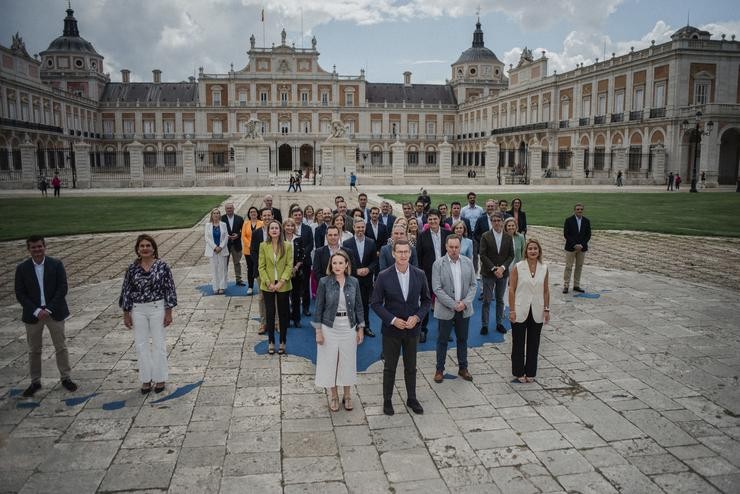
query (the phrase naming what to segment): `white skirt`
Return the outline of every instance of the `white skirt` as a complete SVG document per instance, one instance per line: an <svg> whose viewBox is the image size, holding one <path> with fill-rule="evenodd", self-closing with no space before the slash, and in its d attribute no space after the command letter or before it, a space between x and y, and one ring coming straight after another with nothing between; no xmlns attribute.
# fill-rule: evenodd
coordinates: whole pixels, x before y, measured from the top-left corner
<svg viewBox="0 0 740 494"><path fill-rule="evenodd" d="M357 380L356 366L357 348L356 333L354 328L350 326L348 317L335 317L334 326L330 327L322 324L322 332L324 336L324 343L317 346L316 375L315 383L317 387L331 388L337 386L350 386L356 384Z"/></svg>

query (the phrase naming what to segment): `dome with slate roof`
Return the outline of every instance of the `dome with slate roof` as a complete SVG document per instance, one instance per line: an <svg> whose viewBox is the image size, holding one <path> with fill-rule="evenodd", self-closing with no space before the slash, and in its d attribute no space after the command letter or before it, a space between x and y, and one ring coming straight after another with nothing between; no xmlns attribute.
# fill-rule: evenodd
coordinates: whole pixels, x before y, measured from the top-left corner
<svg viewBox="0 0 740 494"><path fill-rule="evenodd" d="M92 44L80 36L74 12L71 8L66 10L67 16L64 20L64 26L63 35L53 40L50 44L46 51L49 52L69 52L84 53L99 56Z"/></svg>
<svg viewBox="0 0 740 494"><path fill-rule="evenodd" d="M458 59L453 65L469 63L478 63L482 62L497 63L501 63L494 53L489 49L484 46L483 33L481 26L480 20L478 20L473 36L472 46L463 52Z"/></svg>

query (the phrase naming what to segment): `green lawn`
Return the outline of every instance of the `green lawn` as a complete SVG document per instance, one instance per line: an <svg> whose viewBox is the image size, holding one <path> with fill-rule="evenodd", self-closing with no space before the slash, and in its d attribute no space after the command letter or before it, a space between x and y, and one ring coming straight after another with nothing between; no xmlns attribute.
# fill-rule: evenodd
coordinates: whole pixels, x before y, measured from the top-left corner
<svg viewBox="0 0 740 494"><path fill-rule="evenodd" d="M0 240L22 239L32 234L41 234L48 236L127 231L141 232L160 229L169 229L190 227L206 215L208 210L219 205L226 197L225 195L186 195L141 197L125 196L69 197L53 198L50 193L49 198L0 198L0 211L2 215L0 226Z"/></svg>
<svg viewBox="0 0 740 494"><path fill-rule="evenodd" d="M494 194L478 194L478 202L483 208L486 199L490 197L511 201L517 195L522 201L528 224L561 227L566 216L571 215L575 202L582 202L585 207L585 214L590 220L593 229L614 230L632 230L689 235L740 237L740 194L734 192L689 194L681 193L546 193L505 194L498 192ZM433 207L442 202L449 203L455 199L466 205L467 190L458 194L431 194ZM405 195L387 194L382 196L399 202L416 201L417 195Z"/></svg>

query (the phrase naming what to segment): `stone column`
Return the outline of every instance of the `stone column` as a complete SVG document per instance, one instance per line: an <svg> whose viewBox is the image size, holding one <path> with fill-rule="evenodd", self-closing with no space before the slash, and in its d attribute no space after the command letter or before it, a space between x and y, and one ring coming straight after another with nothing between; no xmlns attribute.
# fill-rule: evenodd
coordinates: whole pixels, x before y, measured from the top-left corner
<svg viewBox="0 0 740 494"><path fill-rule="evenodd" d="M135 140L127 146L128 148L130 156L130 187L143 187L143 144Z"/></svg>
<svg viewBox="0 0 740 494"><path fill-rule="evenodd" d="M623 173L624 177L626 174L626 160L627 148L624 146L616 146L611 149L614 151L614 160L612 166L612 178L615 179L620 169Z"/></svg>
<svg viewBox="0 0 740 494"><path fill-rule="evenodd" d="M653 149L654 156L653 160L653 164L652 177L656 185L662 185L666 182L665 171L665 147L661 144L657 144Z"/></svg>
<svg viewBox="0 0 740 494"><path fill-rule="evenodd" d="M493 184L497 183L497 177L498 169L500 165L499 160L499 145L490 139L484 147L486 155L485 172L485 176L484 183L489 184Z"/></svg>
<svg viewBox="0 0 740 494"><path fill-rule="evenodd" d="M572 169L571 174L573 183L583 183L584 178L585 176L584 172L585 146L578 145L571 148L573 153Z"/></svg>
<svg viewBox="0 0 740 494"><path fill-rule="evenodd" d="M405 145L398 140L391 145L392 159L392 181L393 185L405 185L406 182L404 170L405 154Z"/></svg>
<svg viewBox="0 0 740 494"><path fill-rule="evenodd" d="M439 170L440 184L447 184L451 178L452 154L452 145L448 143L445 136L444 142L439 145Z"/></svg>
<svg viewBox="0 0 740 494"><path fill-rule="evenodd" d="M534 183L533 180L541 178L541 168L542 150L541 145L538 143L529 146L530 157L527 161L527 175L530 184Z"/></svg>
<svg viewBox="0 0 740 494"><path fill-rule="evenodd" d="M196 179L195 162L194 150L195 146L189 139L182 146L182 161L183 169L182 186L187 187L191 187L195 186Z"/></svg>
<svg viewBox="0 0 740 494"><path fill-rule="evenodd" d="M91 188L92 185L91 180L90 152L91 146L84 142L76 142L73 146L75 157L76 181L77 188Z"/></svg>
<svg viewBox="0 0 740 494"><path fill-rule="evenodd" d="M36 188L37 184L36 157L36 147L31 142L27 134L25 140L20 146L21 160L21 167L22 165L21 175L22 187L31 189Z"/></svg>
<svg viewBox="0 0 740 494"><path fill-rule="evenodd" d="M343 185L347 183L347 177L356 169L355 156L355 147L347 137L336 137L330 136L322 146L322 168L321 185Z"/></svg>

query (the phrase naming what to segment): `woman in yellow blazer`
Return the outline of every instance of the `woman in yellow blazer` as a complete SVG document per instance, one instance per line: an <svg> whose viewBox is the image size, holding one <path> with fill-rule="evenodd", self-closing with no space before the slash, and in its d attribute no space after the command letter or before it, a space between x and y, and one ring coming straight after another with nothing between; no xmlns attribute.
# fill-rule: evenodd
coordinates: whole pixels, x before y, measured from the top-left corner
<svg viewBox="0 0 740 494"><path fill-rule="evenodd" d="M267 226L268 238L260 245L258 267L260 282L260 289L264 298L266 317L266 327L268 334L268 353L271 355L275 353L275 337L276 301L277 303L277 316L280 327L280 340L279 355L285 354L285 350L290 313L289 308L289 296L292 289L293 247L291 243L285 241L281 223L276 220L271 220Z"/></svg>
<svg viewBox="0 0 740 494"><path fill-rule="evenodd" d="M258 219L259 215L259 210L252 205L249 209L242 228L242 243L245 260L247 267L247 272L248 284L247 295L253 294L254 281L257 276L258 260L252 258L250 251L252 232L263 227L263 222Z"/></svg>

